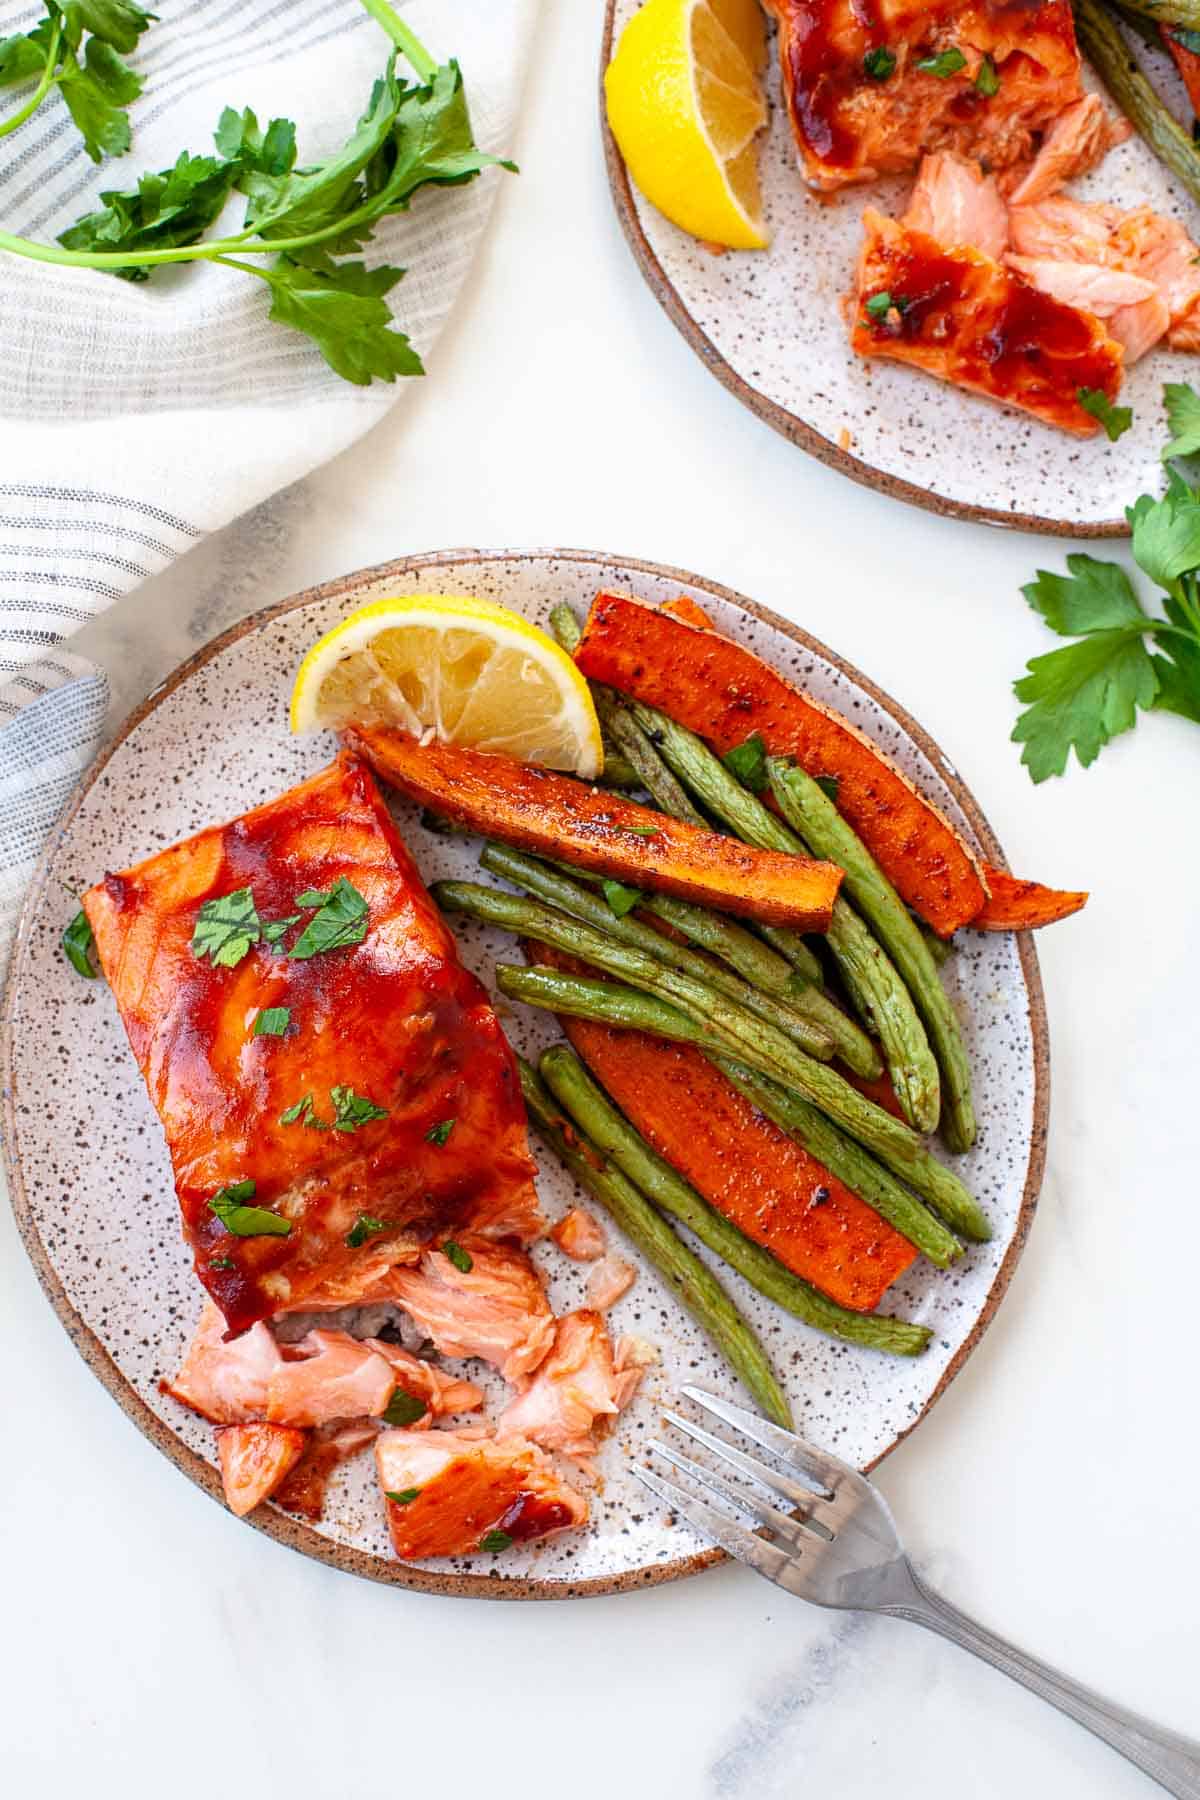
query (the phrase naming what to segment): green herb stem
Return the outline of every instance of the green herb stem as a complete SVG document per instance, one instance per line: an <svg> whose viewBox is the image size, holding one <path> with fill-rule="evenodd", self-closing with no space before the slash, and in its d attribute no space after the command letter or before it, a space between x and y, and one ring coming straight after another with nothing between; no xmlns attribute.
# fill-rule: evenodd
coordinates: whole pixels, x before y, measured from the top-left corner
<svg viewBox="0 0 1200 1800"><path fill-rule="evenodd" d="M361 0L364 9L379 25L405 57L423 81L431 80L438 66L408 25L400 18L386 0Z"/></svg>
<svg viewBox="0 0 1200 1800"><path fill-rule="evenodd" d="M57 78L58 55L62 34L62 16L56 19L50 42L46 63L39 81L28 99L23 106L0 122L0 139L13 132L35 112Z"/></svg>

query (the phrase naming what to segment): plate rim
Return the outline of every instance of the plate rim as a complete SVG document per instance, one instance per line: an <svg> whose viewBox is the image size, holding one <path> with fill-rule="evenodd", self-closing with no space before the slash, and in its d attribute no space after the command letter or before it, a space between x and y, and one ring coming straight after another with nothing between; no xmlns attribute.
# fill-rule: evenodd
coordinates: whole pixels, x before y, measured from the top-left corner
<svg viewBox="0 0 1200 1800"><path fill-rule="evenodd" d="M611 58L617 0L606 0L599 69L599 119L609 188L620 227L648 287L670 320L710 373L754 415L800 449L861 485L939 516L989 525L995 528L1083 540L1130 537L1130 526L1124 518L1090 523L1057 520L1035 513L1016 513L949 498L877 468L828 439L814 427L741 377L689 312L679 292L661 264L642 227L626 165L608 123L603 78Z"/></svg>
<svg viewBox="0 0 1200 1800"><path fill-rule="evenodd" d="M405 572L493 563L571 562L646 575L709 593L782 633L807 652L825 660L875 701L931 761L959 804L989 861L1007 871L1008 863L983 810L931 735L884 690L802 628L726 585L683 569L633 556L581 549L464 547L423 552L365 567L299 591L241 618L183 661L132 710L80 779L51 830L22 903L0 1010L0 1092L3 1098L3 1152L11 1205L22 1244L52 1308L86 1365L144 1436L221 1507L225 1505L218 1471L195 1452L147 1405L72 1303L37 1229L16 1149L15 1025L25 952L61 839L110 759L147 717L186 681L225 650L295 610L349 596L374 582L399 580ZM729 1559L717 1548L635 1570L573 1582L430 1571L331 1541L292 1516L263 1505L242 1520L287 1547L345 1573L420 1592L478 1599L572 1599L641 1590L690 1576ZM917 1415L867 1467L870 1471L910 1435L948 1388L981 1340L1007 1291L1033 1222L1045 1167L1049 1106L1049 1036L1043 988L1031 931L1014 934L1028 1004L1033 1052L1033 1100L1029 1150L1021 1201L1011 1239L978 1316Z"/></svg>

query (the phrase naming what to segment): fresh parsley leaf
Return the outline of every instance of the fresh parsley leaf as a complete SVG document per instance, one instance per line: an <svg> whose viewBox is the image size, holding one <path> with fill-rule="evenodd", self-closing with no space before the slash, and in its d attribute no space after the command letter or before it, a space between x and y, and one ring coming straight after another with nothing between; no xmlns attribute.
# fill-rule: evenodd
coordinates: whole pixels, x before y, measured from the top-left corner
<svg viewBox="0 0 1200 1800"><path fill-rule="evenodd" d="M119 156L129 149L132 130L125 109L142 91L143 82L110 44L96 37L88 37L81 64L74 50L67 51L55 79L69 112L84 141L84 147L93 161L99 163L104 156Z"/></svg>
<svg viewBox="0 0 1200 1800"><path fill-rule="evenodd" d="M48 60L49 42L40 40L35 33L19 33L0 39L0 86L7 86L40 78Z"/></svg>
<svg viewBox="0 0 1200 1800"><path fill-rule="evenodd" d="M405 1505L410 1503L420 1496L421 1488L411 1487L400 1491L384 1490L385 1498L397 1504Z"/></svg>
<svg viewBox="0 0 1200 1800"><path fill-rule="evenodd" d="M1165 654L1152 657L1159 684L1159 692L1154 703L1155 710L1170 711L1200 724L1200 639L1183 608L1173 596L1165 596L1164 609L1174 631L1159 637L1158 645Z"/></svg>
<svg viewBox="0 0 1200 1800"><path fill-rule="evenodd" d="M646 838L652 838L659 835L659 828L650 826L629 825L624 828L631 834Z"/></svg>
<svg viewBox="0 0 1200 1800"><path fill-rule="evenodd" d="M455 1118L448 1118L434 1125L424 1134L426 1140L440 1147L444 1146L448 1140L456 1122Z"/></svg>
<svg viewBox="0 0 1200 1800"><path fill-rule="evenodd" d="M277 177L287 174L294 166L296 155L296 126L290 119L274 118L263 133L255 114L249 107L240 113L228 106L222 113L214 134L214 143L219 154L226 163L237 166L237 170Z"/></svg>
<svg viewBox="0 0 1200 1800"><path fill-rule="evenodd" d="M763 793L768 785L765 744L760 734L756 732L724 755L722 761L727 770L745 787L754 793ZM891 305L890 296L875 296L884 300L883 313ZM868 311L873 303L868 302Z"/></svg>
<svg viewBox="0 0 1200 1800"><path fill-rule="evenodd" d="M445 1239L440 1247L443 1253L456 1269L463 1273L469 1273L473 1267L473 1259L469 1253L453 1239Z"/></svg>
<svg viewBox="0 0 1200 1800"><path fill-rule="evenodd" d="M815 783L830 802L836 804L840 786L840 778L835 775L819 775L814 778Z"/></svg>
<svg viewBox="0 0 1200 1800"><path fill-rule="evenodd" d="M232 1258L226 1256L209 1260L208 1268L212 1270L222 1271L233 1269L236 1265Z"/></svg>
<svg viewBox="0 0 1200 1800"><path fill-rule="evenodd" d="M1027 602L1059 636L1075 636L1133 625L1141 629L1146 617L1127 573L1120 565L1099 560L1087 554L1077 553L1067 556L1068 576L1039 569L1035 581L1021 590Z"/></svg>
<svg viewBox="0 0 1200 1800"><path fill-rule="evenodd" d="M1081 408L1100 422L1110 442L1115 442L1130 429L1133 419L1132 409L1127 406L1118 406L1112 403L1102 389L1079 387L1076 391L1076 397Z"/></svg>
<svg viewBox="0 0 1200 1800"><path fill-rule="evenodd" d="M493 1554L499 1554L508 1548L514 1540L510 1534L502 1530L494 1529L486 1533L480 1540L479 1550Z"/></svg>
<svg viewBox="0 0 1200 1800"><path fill-rule="evenodd" d="M85 30L123 54L130 54L136 47L140 36L157 16L126 0L69 0L69 5L63 9L75 17Z"/></svg>
<svg viewBox="0 0 1200 1800"><path fill-rule="evenodd" d="M985 98L993 97L998 93L1001 83L994 59L989 55L985 55L976 73L974 84L977 91Z"/></svg>
<svg viewBox="0 0 1200 1800"><path fill-rule="evenodd" d="M362 894L344 876L338 878L330 892L322 901L289 953L292 959L306 959L316 954L359 943L366 937L368 926L368 905ZM298 899L296 904L308 903Z"/></svg>
<svg viewBox="0 0 1200 1800"><path fill-rule="evenodd" d="M1127 514L1132 530L1131 553L1141 569L1159 586L1169 590L1181 576L1200 567L1200 500L1185 487L1171 490L1158 502L1143 494Z"/></svg>
<svg viewBox="0 0 1200 1800"><path fill-rule="evenodd" d="M246 220L265 240L297 237L332 226L344 213L356 211L364 196L359 180L370 161L385 147L394 129L404 88L391 67L374 85L369 103L349 139L338 150L300 170L292 169L276 174L250 167L239 173L238 186L248 197Z"/></svg>
<svg viewBox="0 0 1200 1800"><path fill-rule="evenodd" d="M240 1237L290 1234L292 1227L290 1221L266 1209L244 1205L245 1201L253 1197L256 1191L256 1182L252 1179L246 1179L222 1188L209 1199L208 1206L229 1232Z"/></svg>
<svg viewBox="0 0 1200 1800"><path fill-rule="evenodd" d="M252 1032L253 1037L268 1036L281 1037L286 1033L292 1014L287 1006L261 1009L255 1016Z"/></svg>
<svg viewBox="0 0 1200 1800"><path fill-rule="evenodd" d="M346 1235L345 1240L346 1246L354 1248L361 1247L370 1237L381 1234L389 1229L387 1222L378 1219L368 1214L360 1213L350 1231Z"/></svg>
<svg viewBox="0 0 1200 1800"><path fill-rule="evenodd" d="M1175 459L1189 457L1200 453L1200 398L1188 383L1166 383L1164 387L1164 404L1172 437L1162 450L1162 461L1167 462Z"/></svg>
<svg viewBox="0 0 1200 1800"><path fill-rule="evenodd" d="M285 1125L299 1122L307 1128L322 1131L330 1129L328 1124L322 1121L315 1115L311 1093L304 1096L279 1116L279 1123Z"/></svg>
<svg viewBox="0 0 1200 1800"><path fill-rule="evenodd" d="M299 907L310 909L324 906L329 898L329 894L313 889L309 889L295 897L294 904Z"/></svg>
<svg viewBox="0 0 1200 1800"><path fill-rule="evenodd" d="M209 156L192 156L184 150L170 169L142 175L135 190L124 192L113 190L101 192L102 208L85 215L60 235L58 241L68 249L100 252L149 250L191 245L198 241L219 215L231 191L234 167ZM135 265L112 272L125 279L139 283L149 279L149 269Z"/></svg>
<svg viewBox="0 0 1200 1800"><path fill-rule="evenodd" d="M1184 49L1194 54L1200 54L1200 30L1177 26L1171 26L1168 35Z"/></svg>
<svg viewBox="0 0 1200 1800"><path fill-rule="evenodd" d="M291 926L298 922L300 916L298 913L276 920L262 923L261 930L261 935L264 942L273 945L279 942Z"/></svg>
<svg viewBox="0 0 1200 1800"><path fill-rule="evenodd" d="M918 71L927 73L940 79L946 79L960 72L966 65L966 58L961 50L954 46L916 61L914 66Z"/></svg>
<svg viewBox="0 0 1200 1800"><path fill-rule="evenodd" d="M868 78L878 82L886 81L894 73L897 58L891 51L884 47L876 47L867 51L863 58L863 69Z"/></svg>
<svg viewBox="0 0 1200 1800"><path fill-rule="evenodd" d="M424 1417L429 1410L426 1401L409 1393L401 1387L397 1387L388 1404L380 1416L385 1423L394 1426L407 1426Z"/></svg>
<svg viewBox="0 0 1200 1800"><path fill-rule="evenodd" d="M356 385L368 385L374 378L390 383L397 378L424 374L423 363L406 335L394 327L392 313L383 296L402 278L403 270L386 266L368 270L363 263L330 263L327 270L312 269L284 256L269 270L260 271L272 289L271 320L309 335L337 375Z"/></svg>
<svg viewBox="0 0 1200 1800"><path fill-rule="evenodd" d="M641 903L643 897L642 892L636 888L611 879L605 879L602 883L602 891L609 908L616 917L623 917Z"/></svg>
<svg viewBox="0 0 1200 1800"><path fill-rule="evenodd" d="M351 1086L335 1086L330 1089L330 1097L335 1109L334 1129L347 1133L355 1131L365 1124L388 1116L387 1111L377 1106L367 1098L356 1094Z"/></svg>
<svg viewBox="0 0 1200 1800"><path fill-rule="evenodd" d="M261 926L251 889L245 887L205 902L200 908L190 945L193 954L199 959L209 955L214 966L236 966L260 937Z"/></svg>
<svg viewBox="0 0 1200 1800"><path fill-rule="evenodd" d="M94 947L94 935L86 913L80 909L63 933L60 941L63 952L77 972L89 979L97 979L98 971L93 964L91 954Z"/></svg>

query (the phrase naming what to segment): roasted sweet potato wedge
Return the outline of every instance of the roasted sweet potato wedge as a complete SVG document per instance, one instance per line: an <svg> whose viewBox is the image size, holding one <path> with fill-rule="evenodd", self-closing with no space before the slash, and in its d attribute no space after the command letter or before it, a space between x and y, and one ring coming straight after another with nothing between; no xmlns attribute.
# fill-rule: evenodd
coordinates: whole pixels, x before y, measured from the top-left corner
<svg viewBox="0 0 1200 1800"><path fill-rule="evenodd" d="M423 744L403 733L385 727L358 727L346 733L349 742L383 779L426 807L476 831L538 854L570 862L626 883L663 892L766 922L815 931L826 930L842 873L833 864L751 849L728 837L705 831L559 773L503 757L440 743Z"/></svg>
<svg viewBox="0 0 1200 1800"><path fill-rule="evenodd" d="M1056 922L1082 909L1089 898L1086 892L1054 890L1033 881L1019 879L1006 872L989 867L985 870L990 893L983 910L970 921L972 929L991 931L1033 929Z"/></svg>

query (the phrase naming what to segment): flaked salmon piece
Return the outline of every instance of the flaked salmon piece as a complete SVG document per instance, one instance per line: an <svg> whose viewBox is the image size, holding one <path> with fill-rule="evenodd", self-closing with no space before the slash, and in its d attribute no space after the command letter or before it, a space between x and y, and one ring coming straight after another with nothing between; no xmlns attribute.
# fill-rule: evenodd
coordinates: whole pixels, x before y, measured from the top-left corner
<svg viewBox="0 0 1200 1800"><path fill-rule="evenodd" d="M441 1248L426 1252L418 1269L394 1270L389 1293L431 1338L437 1350L450 1357L481 1357L496 1367L504 1378L514 1384L532 1373L550 1349L554 1335L554 1319L537 1271L524 1251L473 1236L454 1241L461 1260L470 1262L465 1270Z"/></svg>
<svg viewBox="0 0 1200 1800"><path fill-rule="evenodd" d="M1023 205L1038 202L1055 193L1069 181L1079 177L1098 166L1110 149L1125 141L1133 134L1134 128L1128 119L1111 115L1098 95L1086 94L1066 108L1052 121L1032 162L1011 185L1004 184L1009 205Z"/></svg>
<svg viewBox="0 0 1200 1800"><path fill-rule="evenodd" d="M618 1339L614 1352L615 1396L619 1411L623 1411L634 1397L648 1368L656 1365L660 1360L659 1351L646 1340L635 1335L625 1334Z"/></svg>
<svg viewBox="0 0 1200 1800"><path fill-rule="evenodd" d="M525 1247L533 1243L546 1234L547 1222L534 1187L530 1184L526 1187L503 1189L482 1197L464 1217L458 1230L499 1241L514 1239Z"/></svg>
<svg viewBox="0 0 1200 1800"><path fill-rule="evenodd" d="M396 1555L404 1560L498 1552L511 1544L543 1536L586 1523L588 1508L585 1498L559 1475L545 1455L531 1442L517 1435L501 1443L488 1434L445 1430L418 1432L400 1429L382 1432L375 1450L380 1484L386 1499L389 1529Z"/></svg>
<svg viewBox="0 0 1200 1800"><path fill-rule="evenodd" d="M1113 401L1120 387L1123 351L1096 317L1056 301L992 259L966 247L944 250L929 237L867 208L851 326L851 348L864 357L879 356L905 363L953 384L1013 406L1078 435L1094 435L1100 423L1079 404L1080 389L1098 390Z"/></svg>
<svg viewBox="0 0 1200 1800"><path fill-rule="evenodd" d="M501 1414L495 1434L500 1442L515 1436L526 1438L547 1450L561 1453L589 1469L598 1449L598 1435L615 1417L620 1407L613 1346L600 1313L582 1309L558 1320L554 1345L530 1382ZM623 1391L632 1393L627 1383Z"/></svg>
<svg viewBox="0 0 1200 1800"><path fill-rule="evenodd" d="M1200 251L1179 222L1144 206L1126 210L1107 204L1082 203L1059 195L1033 205L1014 206L1010 212L1010 234L1015 252L1021 256L1103 265L1152 282L1169 312L1168 341L1173 347L1190 348L1195 329L1190 318L1200 306ZM1149 312L1136 322L1138 336L1149 330L1153 317Z"/></svg>
<svg viewBox="0 0 1200 1800"><path fill-rule="evenodd" d="M1124 368L1128 368L1164 337L1170 325L1170 311L1162 295L1156 288L1152 297L1135 305L1118 308L1106 321L1108 332L1124 348ZM1179 347L1196 348L1200 345Z"/></svg>
<svg viewBox="0 0 1200 1800"><path fill-rule="evenodd" d="M385 1410L397 1386L397 1376L389 1360L345 1332L313 1330L293 1348L299 1359L282 1361L267 1380L266 1416L269 1422L308 1427L381 1414Z"/></svg>
<svg viewBox="0 0 1200 1800"><path fill-rule="evenodd" d="M820 192L915 167L923 152L947 149L978 158L996 170L1031 156L1037 132L1080 96L1079 59L1068 0L1014 0L1010 5L984 0L880 0L867 7L862 0L765 0L777 20L784 97L805 177Z"/></svg>
<svg viewBox="0 0 1200 1800"><path fill-rule="evenodd" d="M588 1281L586 1291L587 1304L591 1307L603 1311L615 1304L633 1285L637 1277L636 1267L619 1256L609 1254L596 1264Z"/></svg>
<svg viewBox="0 0 1200 1800"><path fill-rule="evenodd" d="M564 1254L576 1261L593 1261L604 1255L607 1243L606 1233L592 1214L582 1207L573 1207L551 1228L550 1236Z"/></svg>
<svg viewBox="0 0 1200 1800"><path fill-rule="evenodd" d="M301 1458L308 1440L308 1433L304 1430L262 1422L222 1426L215 1434L225 1496L231 1511L238 1517L245 1516L280 1487Z"/></svg>
<svg viewBox="0 0 1200 1800"><path fill-rule="evenodd" d="M281 1312L314 1312L337 1311L354 1306L367 1306L388 1299L387 1284L392 1270L398 1266L414 1266L418 1264L425 1245L415 1241L398 1244L394 1241L373 1251L364 1250L361 1259L326 1280L293 1305L282 1308Z"/></svg>
<svg viewBox="0 0 1200 1800"><path fill-rule="evenodd" d="M1005 258L1006 265L1044 293L1066 304L1106 319L1122 308L1135 306L1160 294L1154 283L1143 278L1105 265L1027 257L1010 253Z"/></svg>
<svg viewBox="0 0 1200 1800"><path fill-rule="evenodd" d="M280 1350L266 1324L258 1323L239 1337L225 1342L225 1319L212 1301L206 1301L200 1320L181 1367L173 1382L161 1381L161 1389L216 1424L238 1424L265 1418L268 1387L272 1376L284 1365Z"/></svg>
<svg viewBox="0 0 1200 1800"><path fill-rule="evenodd" d="M453 1231L468 1217L537 1207L516 1063L481 984L462 964L452 935L428 893L368 769L346 754L292 791L100 881L83 897L101 963L166 1135L187 1239L199 1277L234 1333L300 1304L364 1255L359 1226L365 1213L400 1243ZM322 911L297 899L311 890L328 897L335 892L354 917L338 946L317 954L294 954ZM210 1202L247 1182L256 1207L271 1211L289 1229L264 1235L232 1233ZM287 1008L291 1022L281 1038L253 1033L260 1012ZM348 1095L374 1109L349 1119L334 1118ZM230 927L229 913L250 927L240 934Z"/></svg>
<svg viewBox="0 0 1200 1800"><path fill-rule="evenodd" d="M454 1376L430 1362L415 1356L401 1347L382 1340L368 1339L366 1345L388 1360L394 1372L398 1384L407 1393L426 1400L429 1410L426 1421L431 1422L433 1417L477 1410L482 1406L484 1397L481 1389L473 1383Z"/></svg>
<svg viewBox="0 0 1200 1800"><path fill-rule="evenodd" d="M302 1455L273 1496L278 1505L315 1523L321 1519L329 1480L337 1467L374 1443L381 1427L376 1420L353 1420L324 1425L307 1434L308 1441Z"/></svg>
<svg viewBox="0 0 1200 1800"><path fill-rule="evenodd" d="M978 163L945 151L924 157L902 224L911 229L923 232L947 250L965 244L999 261L1008 245L1008 212L993 176L985 175Z"/></svg>

